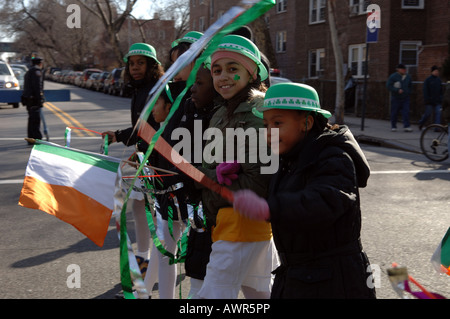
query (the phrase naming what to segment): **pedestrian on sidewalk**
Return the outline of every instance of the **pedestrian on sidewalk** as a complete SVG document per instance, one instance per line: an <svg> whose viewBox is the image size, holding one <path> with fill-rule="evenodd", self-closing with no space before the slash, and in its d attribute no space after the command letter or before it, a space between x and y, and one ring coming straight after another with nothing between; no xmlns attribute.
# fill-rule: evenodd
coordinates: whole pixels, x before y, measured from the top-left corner
<svg viewBox="0 0 450 319"><path fill-rule="evenodd" d="M431 68L431 74L425 81L423 87L423 95L425 107L425 112L419 122L419 129L421 130L428 120L430 116L434 113L434 124L441 124L442 99L443 97L442 82L439 76L439 69L436 65Z"/></svg>
<svg viewBox="0 0 450 319"><path fill-rule="evenodd" d="M402 64L399 64L396 69L396 72L390 75L386 84L388 89L391 94L391 129L393 132L397 131L397 117L399 112L401 111L403 124L405 132L412 132L412 128L410 126L409 116L410 106L410 95L412 91L412 81L411 76L407 73L406 66Z"/></svg>
<svg viewBox="0 0 450 319"><path fill-rule="evenodd" d="M444 122L448 125L448 134L448 150L450 155L450 81L447 82L447 83L445 92L443 96L442 111L443 118Z"/></svg>

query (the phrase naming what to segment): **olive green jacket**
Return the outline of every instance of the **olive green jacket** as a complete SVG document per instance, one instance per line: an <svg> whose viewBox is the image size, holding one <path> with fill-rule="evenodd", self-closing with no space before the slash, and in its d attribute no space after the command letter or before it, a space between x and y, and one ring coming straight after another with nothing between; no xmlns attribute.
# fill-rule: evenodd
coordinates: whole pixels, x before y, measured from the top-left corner
<svg viewBox="0 0 450 319"><path fill-rule="evenodd" d="M207 142L204 148L202 167L198 168L206 175L213 180L217 182L216 169L217 165L226 161L238 160L238 151L242 151L242 147L237 147L239 142L229 143L226 142L226 128L237 129L242 128L244 132L251 132L253 127L257 138L259 135L259 129L263 127L263 121L252 113L252 108L263 104L264 94L258 91L253 93L252 97L238 106L234 112L232 118L228 118L227 114L227 110L225 106L220 106L210 121L209 129L218 129L222 133L223 139L213 148L214 138ZM250 189L262 197L266 198L271 175L262 175L260 171L261 164L259 155L249 159L249 154L258 155L257 149L265 140L256 142L254 136L245 139L245 161L240 160L241 168L238 174L238 179L234 180L231 186L225 186L234 191L242 189ZM203 206L206 213L209 225L215 225L216 216L220 208L227 207L232 207L232 204L213 191L203 188L202 193ZM234 145L234 155L232 159L226 157L230 155L230 150L227 151L226 145ZM223 155L221 160L215 157L221 149ZM207 155L211 154L214 158Z"/></svg>

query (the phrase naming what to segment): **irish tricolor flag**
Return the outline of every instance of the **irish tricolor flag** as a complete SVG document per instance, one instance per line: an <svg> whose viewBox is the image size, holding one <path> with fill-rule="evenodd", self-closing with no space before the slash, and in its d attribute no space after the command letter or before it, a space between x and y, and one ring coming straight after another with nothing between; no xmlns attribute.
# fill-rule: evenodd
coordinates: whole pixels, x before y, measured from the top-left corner
<svg viewBox="0 0 450 319"><path fill-rule="evenodd" d="M64 147L51 143L39 141L32 149L26 170L24 182L19 201L19 205L30 208L40 210L57 217L73 226L99 246L103 245L114 206L114 195L115 183L120 160L115 158Z"/></svg>

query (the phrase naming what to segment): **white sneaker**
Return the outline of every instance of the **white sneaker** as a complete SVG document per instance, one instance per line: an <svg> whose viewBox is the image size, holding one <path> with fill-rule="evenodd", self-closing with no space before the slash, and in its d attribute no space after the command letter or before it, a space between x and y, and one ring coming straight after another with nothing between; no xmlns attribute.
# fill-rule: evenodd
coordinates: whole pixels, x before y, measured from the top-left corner
<svg viewBox="0 0 450 319"><path fill-rule="evenodd" d="M393 132L397 132L397 128L392 128L391 131Z"/></svg>
<svg viewBox="0 0 450 319"><path fill-rule="evenodd" d="M406 132L412 132L413 130L409 127L408 127L403 130Z"/></svg>

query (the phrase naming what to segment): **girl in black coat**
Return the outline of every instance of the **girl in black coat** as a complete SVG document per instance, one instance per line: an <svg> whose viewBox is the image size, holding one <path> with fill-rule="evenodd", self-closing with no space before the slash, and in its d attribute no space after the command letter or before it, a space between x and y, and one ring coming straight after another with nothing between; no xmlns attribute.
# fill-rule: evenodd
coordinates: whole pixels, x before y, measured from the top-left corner
<svg viewBox="0 0 450 319"><path fill-rule="evenodd" d="M250 218L270 221L281 265L274 271L275 277L271 298L375 298L374 286L367 283L369 278L369 262L360 242L361 218L359 193L357 188L366 186L370 171L366 158L347 127L330 126L327 119L332 114L321 109L316 91L311 87L304 85L291 83L287 84L283 83L271 87L266 94L264 106L257 111L263 111L264 123L268 130L268 142L272 149L280 158L279 170L272 178L268 198L264 199L247 190L236 193L234 207L242 214ZM270 133L273 128L278 128L278 138Z"/></svg>
<svg viewBox="0 0 450 319"><path fill-rule="evenodd" d="M101 133L104 137L108 136L109 143L120 142L127 146L131 146L135 145L138 150L145 152L147 144L138 137L135 127L142 111L146 104L150 91L164 73L164 70L157 58L155 49L150 45L143 43L135 43L130 48L128 54L123 58L126 63L125 76L125 82L129 84L132 88L131 111L131 127L114 131L108 131ZM145 207L144 194L137 192L133 192L130 197L132 200L132 210L135 223L136 239L137 249L136 258L143 275L146 274L147 267L153 268L148 277L145 281L149 288L148 290L151 295L151 289L157 278L158 273L154 266L149 266L150 239L151 237L146 215ZM150 115L147 122L156 129L160 126Z"/></svg>

